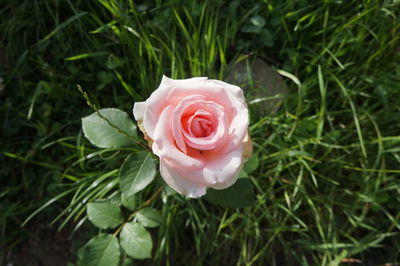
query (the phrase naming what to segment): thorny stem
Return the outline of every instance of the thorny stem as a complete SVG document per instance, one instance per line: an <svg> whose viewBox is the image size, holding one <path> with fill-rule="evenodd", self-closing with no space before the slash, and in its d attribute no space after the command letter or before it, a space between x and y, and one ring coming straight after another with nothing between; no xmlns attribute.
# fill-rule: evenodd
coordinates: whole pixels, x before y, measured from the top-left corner
<svg viewBox="0 0 400 266"><path fill-rule="evenodd" d="M138 208L131 213L131 214L124 223L119 226L117 230L113 233L113 236L117 236L120 232L126 223L130 222L134 217L137 212L145 208L150 205L152 201L156 199L161 193L163 189L162 185L161 187L159 187L157 191L145 202Z"/></svg>
<svg viewBox="0 0 400 266"><path fill-rule="evenodd" d="M130 135L126 132L122 130L111 122L111 121L100 113L98 107L90 101L88 94L85 92L79 84L77 84L78 89L82 95L85 99L88 106L95 110L98 116L105 121L108 125L116 130L120 133L126 136L131 139L137 144L143 147L148 150L149 150L149 147L140 140Z"/></svg>

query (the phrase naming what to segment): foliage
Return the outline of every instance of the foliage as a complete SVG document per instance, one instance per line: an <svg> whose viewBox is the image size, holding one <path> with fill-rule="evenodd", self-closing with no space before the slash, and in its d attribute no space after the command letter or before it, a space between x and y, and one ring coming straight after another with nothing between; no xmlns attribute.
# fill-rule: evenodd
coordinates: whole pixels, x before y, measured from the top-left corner
<svg viewBox="0 0 400 266"><path fill-rule="evenodd" d="M75 230L98 222L93 207L119 206L111 211L116 223L101 224L102 229L79 253L78 265L96 261L110 265L116 261L129 262L126 253L135 258L150 258L146 263L164 265L234 264L333 265L352 261L368 264L396 263L400 260L399 217L400 114L399 65L400 7L398 1L387 0L339 1L200 1L168 1L140 2L112 0L88 1L1 0L1 14L8 19L0 21L0 85L2 133L1 138L1 176L2 182L0 210L1 264L10 261L6 254L15 253L29 233L25 225L35 221L38 214L62 228L68 223L75 224ZM236 62L256 55L273 65L287 81L290 92L278 112L265 116L261 111L263 101L254 101L258 96L250 90L262 91L269 88L250 87L248 99L252 122L250 130L256 156L244 167L254 188L255 197L253 205L241 209L215 206L204 200L188 200L163 187L159 176L148 172L154 179L137 191L119 194L121 175L120 167L128 157L143 154L144 147L139 143L130 146L106 145L100 151L84 138L79 118L96 115L91 107L97 109L116 107L131 116L132 102L145 100L157 86L163 73L176 79L202 75L224 80ZM143 241L143 250L135 249L130 243L133 233ZM86 100L76 87L80 83L86 94ZM111 251L113 255L104 257L105 261L98 254ZM124 238L118 242L116 235L123 233ZM92 103L90 108L83 103L89 99ZM128 172L139 168L129 165Z"/></svg>

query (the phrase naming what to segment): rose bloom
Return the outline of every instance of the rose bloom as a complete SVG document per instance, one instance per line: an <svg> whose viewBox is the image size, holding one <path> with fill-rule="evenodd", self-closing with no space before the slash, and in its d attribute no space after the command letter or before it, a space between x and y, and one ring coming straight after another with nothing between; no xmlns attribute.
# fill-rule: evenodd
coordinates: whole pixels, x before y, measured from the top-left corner
<svg viewBox="0 0 400 266"><path fill-rule="evenodd" d="M252 144L247 132L249 122L248 111L243 92L239 87L217 80L209 80L205 77L198 77L180 80L176 80L163 76L160 86L151 95L145 102L136 102L133 109L134 115L139 127L151 146L152 150L160 159L160 173L167 184L176 191L188 197L196 198L204 195L208 187L216 189L224 189L234 184L243 165L244 160L250 156L252 151Z"/></svg>

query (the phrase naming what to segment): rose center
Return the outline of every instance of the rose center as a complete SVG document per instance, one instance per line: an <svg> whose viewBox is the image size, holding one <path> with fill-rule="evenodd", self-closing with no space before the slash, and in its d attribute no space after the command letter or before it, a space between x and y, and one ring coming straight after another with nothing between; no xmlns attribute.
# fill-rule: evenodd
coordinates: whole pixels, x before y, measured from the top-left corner
<svg viewBox="0 0 400 266"><path fill-rule="evenodd" d="M193 136L198 138L205 137L209 136L212 131L212 122L206 119L199 117L195 117L192 121L190 125L190 130Z"/></svg>
<svg viewBox="0 0 400 266"><path fill-rule="evenodd" d="M184 153L188 152L187 146L200 150L214 150L221 142L226 133L227 124L224 118L223 107L212 101L205 101L202 96L188 96L179 103L174 112L174 118L172 128L176 144Z"/></svg>

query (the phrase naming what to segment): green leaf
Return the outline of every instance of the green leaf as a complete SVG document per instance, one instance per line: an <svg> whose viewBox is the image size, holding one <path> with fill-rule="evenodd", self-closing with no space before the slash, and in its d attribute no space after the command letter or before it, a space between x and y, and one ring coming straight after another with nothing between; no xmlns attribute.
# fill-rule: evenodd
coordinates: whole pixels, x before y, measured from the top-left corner
<svg viewBox="0 0 400 266"><path fill-rule="evenodd" d="M123 223L123 219L120 208L116 205L109 202L91 202L93 203L88 203L87 208L87 212L89 220L97 227L103 229L113 228Z"/></svg>
<svg viewBox="0 0 400 266"><path fill-rule="evenodd" d="M141 224L135 222L131 222L124 225L120 235L120 241L122 247L128 255L136 259L143 259L150 258L151 256L152 245L153 245L151 237L149 233Z"/></svg>
<svg viewBox="0 0 400 266"><path fill-rule="evenodd" d="M143 226L148 227L156 227L160 225L162 220L162 216L160 212L160 211L157 210L149 207L150 208L145 208L136 213L136 216L138 220Z"/></svg>
<svg viewBox="0 0 400 266"><path fill-rule="evenodd" d="M121 110L113 108L105 108L99 110L99 113L109 121L113 125L111 125L104 119L99 116L96 112L86 117L82 118L82 125L85 136L92 144L96 146L101 148L120 147L124 146L133 145L134 143L133 139L128 136L137 137L136 127L132 120L129 117L127 113ZM129 136L125 135L128 134Z"/></svg>
<svg viewBox="0 0 400 266"><path fill-rule="evenodd" d="M249 178L248 174L247 173L244 169L241 169L240 173L239 174L238 178Z"/></svg>
<svg viewBox="0 0 400 266"><path fill-rule="evenodd" d="M253 205L255 198L254 194L253 185L250 180L251 179L245 178L239 178L234 185L226 189L222 190L208 189L206 196L205 194L205 199L214 204L219 205L223 207L229 207L236 208L247 207Z"/></svg>
<svg viewBox="0 0 400 266"><path fill-rule="evenodd" d="M262 28L265 24L265 20L262 16L256 15L257 16L253 16L250 20L253 25L257 27Z"/></svg>
<svg viewBox="0 0 400 266"><path fill-rule="evenodd" d="M156 168L155 163L150 153L146 152L136 152L129 155L122 165L120 171L120 186L121 190L125 197L129 197L133 195L143 189L152 182L155 176L156 172Z"/></svg>
<svg viewBox="0 0 400 266"><path fill-rule="evenodd" d="M115 205L120 206L121 204L121 193L118 191L119 192L115 193L108 199L107 200L106 202L108 202Z"/></svg>
<svg viewBox="0 0 400 266"><path fill-rule="evenodd" d="M123 259L122 264L121 262L121 266L134 266L138 264L135 264L133 259L128 256L124 256Z"/></svg>
<svg viewBox="0 0 400 266"><path fill-rule="evenodd" d="M249 174L253 172L258 168L259 162L258 156L257 154L253 154L246 162L244 165L244 170L245 170L247 174Z"/></svg>
<svg viewBox="0 0 400 266"><path fill-rule="evenodd" d="M136 201L135 196L126 197L124 193L121 193L121 202L123 206L132 211L136 208Z"/></svg>
<svg viewBox="0 0 400 266"><path fill-rule="evenodd" d="M83 249L83 253L82 256L78 262L79 266L115 266L119 264L120 256L120 249L118 241L116 237L110 234L106 235L100 235L93 238L87 243Z"/></svg>

